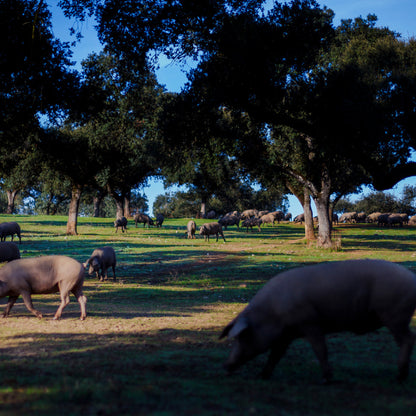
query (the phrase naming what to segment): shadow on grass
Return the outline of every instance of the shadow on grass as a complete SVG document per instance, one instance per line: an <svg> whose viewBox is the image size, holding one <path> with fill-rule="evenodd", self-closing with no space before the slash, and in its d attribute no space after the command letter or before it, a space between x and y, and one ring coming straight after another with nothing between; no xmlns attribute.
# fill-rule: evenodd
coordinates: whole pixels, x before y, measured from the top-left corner
<svg viewBox="0 0 416 416"><path fill-rule="evenodd" d="M205 288L194 289L154 287L156 288L142 287L135 288L104 284L97 282L97 286L84 287L84 294L87 298L87 316L109 319L119 319L179 317L189 316L196 313L205 313L210 306L220 303L247 303L259 288L255 285L225 289L219 288L214 290ZM45 320L52 319L60 303L59 293L48 295L32 295L33 307L41 312ZM31 312L27 310L21 298L19 298L9 314L11 318L36 318ZM80 308L75 298L71 293L69 305L62 312L62 319L79 318L80 314ZM1 313L6 306L7 299L3 297L0 307ZM1 322L6 323L7 319Z"/></svg>
<svg viewBox="0 0 416 416"><path fill-rule="evenodd" d="M359 249L372 250L387 250L410 251L415 251L416 247L416 234L399 235L385 234L380 234L376 233L371 235L348 234L342 241L342 247L346 250L355 250Z"/></svg>
<svg viewBox="0 0 416 416"><path fill-rule="evenodd" d="M257 375L266 357L261 356L243 366L239 372L228 378L220 366L229 353L229 342L218 342L218 328L212 327L201 330L180 329L167 327L160 330L113 331L103 334L58 331L46 334L33 331L3 339L6 343L11 341L13 346L1 348L0 371L0 398L4 414L22 415L37 412L42 414L135 415L162 414L167 415L268 414L313 415L390 414L414 414L416 400L414 396L415 378L413 373L405 386L397 385L394 380L396 370L394 361L395 349L389 333L380 332L371 337L354 337L342 334L329 343L330 356L334 362L336 382L327 386L319 385L320 370L308 344L302 341L292 344L269 381L258 380Z"/></svg>

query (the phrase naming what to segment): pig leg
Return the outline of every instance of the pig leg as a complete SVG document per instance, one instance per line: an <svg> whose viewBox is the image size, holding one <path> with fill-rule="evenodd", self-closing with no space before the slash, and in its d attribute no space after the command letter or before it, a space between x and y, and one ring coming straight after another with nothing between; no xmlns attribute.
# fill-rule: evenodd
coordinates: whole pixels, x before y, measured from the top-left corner
<svg viewBox="0 0 416 416"><path fill-rule="evenodd" d="M321 368L323 376L322 384L327 384L331 381L332 377L332 370L329 364L328 359L328 352L324 334L317 328L314 328L306 333L306 338L311 345L315 354L319 361Z"/></svg>
<svg viewBox="0 0 416 416"><path fill-rule="evenodd" d="M62 289L60 294L61 296L61 303L57 310L53 319L56 320L60 318L63 310L69 303L70 302L69 295L68 291L62 291Z"/></svg>
<svg viewBox="0 0 416 416"><path fill-rule="evenodd" d="M272 348L267 362L265 366L260 375L261 379L268 379L270 378L275 367L284 355L288 347L292 341L292 338L286 337L281 337L278 341Z"/></svg>
<svg viewBox="0 0 416 416"><path fill-rule="evenodd" d="M113 275L113 280L116 281L116 280L115 265L112 265Z"/></svg>
<svg viewBox="0 0 416 416"><path fill-rule="evenodd" d="M391 330L396 341L400 349L399 355L398 366L399 371L398 374L398 381L402 382L407 379L409 371L409 367L410 359L415 341L415 335L408 327L404 330L400 331L395 330Z"/></svg>
<svg viewBox="0 0 416 416"><path fill-rule="evenodd" d="M85 320L86 316L86 304L87 300L82 291L82 284L80 285L76 285L72 290L72 292L76 298L80 306L81 313L80 320Z"/></svg>
<svg viewBox="0 0 416 416"><path fill-rule="evenodd" d="M3 318L6 318L9 314L11 309L18 298L18 296L11 296L8 298L8 302L7 305L3 314Z"/></svg>
<svg viewBox="0 0 416 416"><path fill-rule="evenodd" d="M27 309L33 313L34 315L40 319L42 318L42 316L41 312L37 311L33 306L30 293L25 291L23 292L21 292L22 297L25 305Z"/></svg>

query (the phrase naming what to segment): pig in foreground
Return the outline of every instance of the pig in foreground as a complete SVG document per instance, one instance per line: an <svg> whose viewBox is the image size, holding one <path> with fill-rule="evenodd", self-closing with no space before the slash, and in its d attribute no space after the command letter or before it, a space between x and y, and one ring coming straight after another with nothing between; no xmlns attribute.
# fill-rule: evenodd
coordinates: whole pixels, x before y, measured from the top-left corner
<svg viewBox="0 0 416 416"><path fill-rule="evenodd" d="M113 276L114 282L116 279L115 269L116 263L116 257L115 252L113 248L109 246L106 246L101 248L95 249L90 257L83 265L85 268L89 266L88 274L92 275L95 271L97 279L98 277L101 282L109 276L107 271L109 267L112 267L113 272Z"/></svg>
<svg viewBox="0 0 416 416"><path fill-rule="evenodd" d="M63 310L69 302L69 293L72 292L79 302L81 311L81 320L86 319L86 299L82 292L84 271L82 265L77 261L71 258L64 256L43 256L43 257L19 259L8 263L0 268L0 298L8 296L8 303L4 312L3 317L7 317L11 309L18 298L21 294L25 305L29 311L39 318L42 318L42 314L33 307L31 296L33 294L44 294L60 292L61 303L55 314L54 319L60 319Z"/></svg>
<svg viewBox="0 0 416 416"><path fill-rule="evenodd" d="M289 270L274 277L257 293L247 307L232 321L225 328L219 338L227 337L234 340L230 355L224 366L230 372L259 354L272 350L267 363L261 374L263 378L268 378L292 341L297 338L304 338L309 341L319 361L323 374L323 381L328 382L331 378L332 372L328 362L325 335L332 332L351 331L360 335L385 326L391 331L400 349L398 379L403 382L408 376L410 356L416 336L408 328L416 306L416 276L404 267L387 261L379 260L351 260L310 266Z"/></svg>
<svg viewBox="0 0 416 416"><path fill-rule="evenodd" d="M0 242L0 262L7 262L21 258L20 257L20 251L18 247L15 243L11 242Z"/></svg>

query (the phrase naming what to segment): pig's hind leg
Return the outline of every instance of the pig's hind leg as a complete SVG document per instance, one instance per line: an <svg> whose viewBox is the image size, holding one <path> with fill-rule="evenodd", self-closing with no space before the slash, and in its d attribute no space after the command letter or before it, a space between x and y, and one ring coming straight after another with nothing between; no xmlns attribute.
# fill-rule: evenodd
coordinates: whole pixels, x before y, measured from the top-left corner
<svg viewBox="0 0 416 416"><path fill-rule="evenodd" d="M80 320L85 320L86 316L86 307L87 299L83 294L82 287L82 283L78 283L72 290L72 292L76 298L80 306L81 313Z"/></svg>
<svg viewBox="0 0 416 416"><path fill-rule="evenodd" d="M322 332L318 327L313 327L305 331L305 336L307 340L311 345L314 352L320 364L323 376L322 383L327 385L332 379L332 370L328 360L328 351L325 336Z"/></svg>
<svg viewBox="0 0 416 416"><path fill-rule="evenodd" d="M407 325L406 328L399 329L395 328L389 328L393 335L400 349L399 355L398 366L398 381L401 382L405 381L407 379L409 371L410 360L416 336L409 328Z"/></svg>

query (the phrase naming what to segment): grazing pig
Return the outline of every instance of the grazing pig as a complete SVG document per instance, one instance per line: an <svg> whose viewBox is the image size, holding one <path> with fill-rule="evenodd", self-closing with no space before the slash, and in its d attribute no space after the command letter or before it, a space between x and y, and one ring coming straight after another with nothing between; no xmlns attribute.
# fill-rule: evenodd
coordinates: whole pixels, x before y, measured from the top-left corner
<svg viewBox="0 0 416 416"><path fill-rule="evenodd" d="M0 242L0 262L8 262L20 258L20 252L18 247L15 243L11 242Z"/></svg>
<svg viewBox="0 0 416 416"><path fill-rule="evenodd" d="M137 229L137 223L143 223L143 227L144 227L147 225L148 228L151 224L152 226L154 225L153 221L147 214L141 213L137 213L134 217L135 225Z"/></svg>
<svg viewBox="0 0 416 416"><path fill-rule="evenodd" d="M211 219L217 218L216 217L216 212L214 210L210 210L205 216L204 214L204 218Z"/></svg>
<svg viewBox="0 0 416 416"><path fill-rule="evenodd" d="M199 234L204 235L204 239L209 241L209 236L215 234L216 236L216 240L218 243L218 238L219 234L221 235L224 240L225 243L226 241L222 230L222 226L218 222L214 222L212 223L206 223L201 226Z"/></svg>
<svg viewBox="0 0 416 416"><path fill-rule="evenodd" d="M253 217L252 218L248 218L243 221L241 225L242 227L246 227L247 233L250 226L250 230L253 231L252 227L257 225L259 233L261 230L262 219Z"/></svg>
<svg viewBox="0 0 416 416"><path fill-rule="evenodd" d="M241 219L247 219L253 217L257 217L258 215L258 210L254 209L248 209L250 210L246 210L241 213Z"/></svg>
<svg viewBox="0 0 416 416"><path fill-rule="evenodd" d="M163 214L159 213L156 216L156 227L159 228L159 227L161 228L164 221L164 217Z"/></svg>
<svg viewBox="0 0 416 416"><path fill-rule="evenodd" d="M278 210L271 213L270 214L274 216L274 219L273 224L277 221L279 224L280 222L280 221L284 220L284 215L283 211Z"/></svg>
<svg viewBox="0 0 416 416"><path fill-rule="evenodd" d="M4 312L3 317L7 317L12 307L21 294L25 305L29 311L39 318L43 315L32 306L31 294L46 294L60 292L61 303L55 314L54 319L60 319L63 310L69 302L69 293L72 292L79 302L81 311L81 320L86 319L86 299L82 291L84 276L84 270L81 264L77 261L67 256L56 255L33 258L18 259L4 265L0 270L0 298L8 296L8 303Z"/></svg>
<svg viewBox="0 0 416 416"><path fill-rule="evenodd" d="M1 241L5 241L7 236L11 235L11 241L13 241L14 235L15 234L17 235L19 239L19 243L21 243L21 230L19 224L16 222L6 222L0 224L0 239Z"/></svg>
<svg viewBox="0 0 416 416"><path fill-rule="evenodd" d="M195 237L196 228L196 224L195 221L191 220L187 223L187 238L190 239L194 239Z"/></svg>
<svg viewBox="0 0 416 416"><path fill-rule="evenodd" d="M294 223L301 223L305 221L304 217L304 213L297 215L293 220Z"/></svg>
<svg viewBox="0 0 416 416"><path fill-rule="evenodd" d="M408 376L409 361L416 336L408 328L416 306L416 276L404 267L387 261L379 260L349 260L297 268L281 273L270 280L255 296L247 307L232 321L225 328L219 338L227 336L235 340L225 368L232 371L259 354L271 350L270 356L262 374L263 378L269 378L274 368L292 341L297 338L304 337L310 342L321 366L325 383L331 379L331 369L328 362L325 335L329 333L347 331L362 334L375 330L383 326L387 327L393 335L400 349L398 379L403 380Z"/></svg>
<svg viewBox="0 0 416 416"><path fill-rule="evenodd" d="M273 225L276 219L274 213L269 213L260 217L262 225L268 223Z"/></svg>
<svg viewBox="0 0 416 416"><path fill-rule="evenodd" d="M227 214L218 220L218 223L222 225L226 231L227 227L227 226L236 225L238 230L240 221L239 217L235 215L229 215Z"/></svg>
<svg viewBox="0 0 416 416"><path fill-rule="evenodd" d="M100 281L107 279L108 275L107 271L109 267L112 267L113 273L113 280L116 280L115 268L116 264L116 257L115 252L113 248L109 246L106 246L101 248L95 249L89 259L83 264L84 268L89 267L88 274L92 275L95 271L97 279L99 278Z"/></svg>
<svg viewBox="0 0 416 416"><path fill-rule="evenodd" d="M124 217L119 218L114 221L114 226L116 230L116 234L118 230L120 228L121 228L122 232L127 231L127 225L128 221L127 221L126 217L122 216Z"/></svg>

